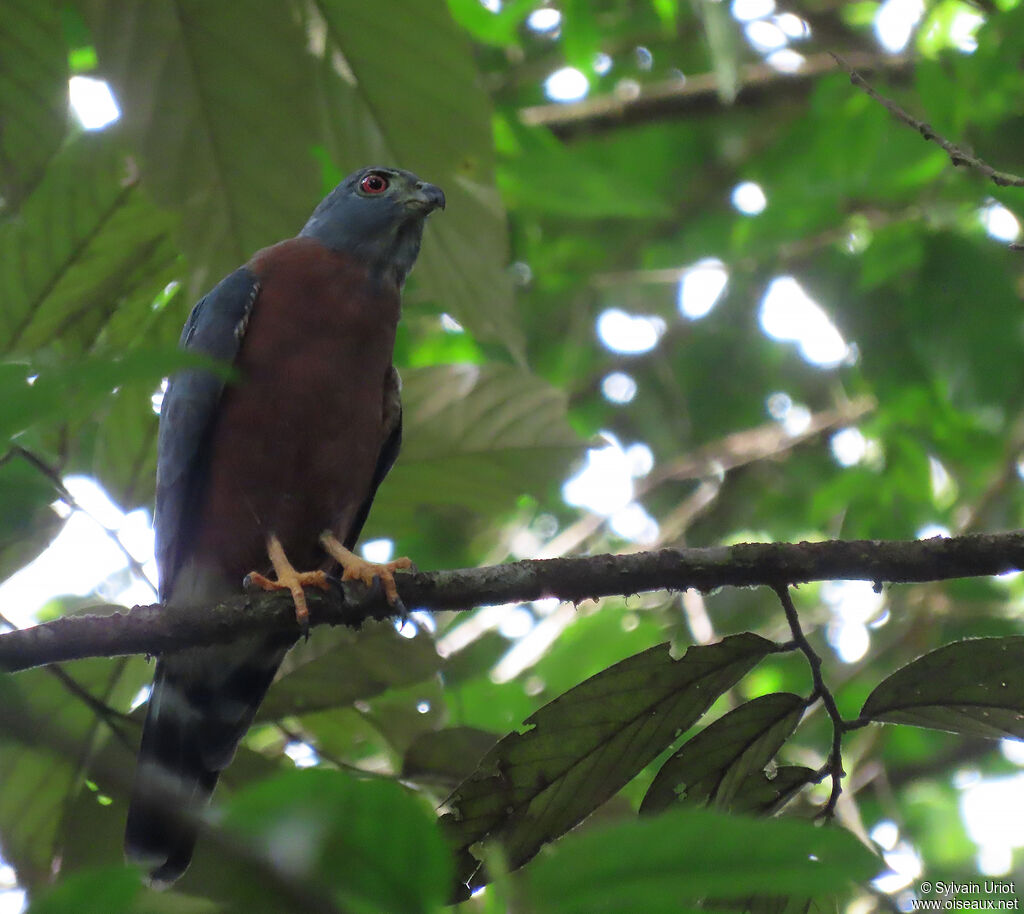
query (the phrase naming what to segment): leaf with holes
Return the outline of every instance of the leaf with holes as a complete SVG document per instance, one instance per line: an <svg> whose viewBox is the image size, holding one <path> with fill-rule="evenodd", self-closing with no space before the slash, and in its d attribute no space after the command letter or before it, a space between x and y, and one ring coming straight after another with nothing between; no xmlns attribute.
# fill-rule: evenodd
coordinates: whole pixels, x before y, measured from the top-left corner
<svg viewBox="0 0 1024 914"><path fill-rule="evenodd" d="M861 712L862 718L889 723L900 723L995 739L1007 737L1024 739L1024 684L1019 673L1024 666L1024 635L959 641L931 652L898 670L878 685L865 702Z"/></svg>
<svg viewBox="0 0 1024 914"><path fill-rule="evenodd" d="M456 789L448 803L452 811L442 819L450 839L464 854L462 876L472 886L479 883L468 848L485 838L500 841L509 865L514 868L529 860L543 844L566 832L614 794L689 727L726 691L775 648L773 643L749 632L725 638L717 644L691 647L681 659L673 659L666 644L655 646L608 668L548 704L524 722L529 729L506 736L483 759L474 774Z"/></svg>
<svg viewBox="0 0 1024 914"><path fill-rule="evenodd" d="M737 795L749 779L761 773L799 723L806 706L805 700L791 692L763 696L734 709L691 739L663 765L649 788L641 806L641 812L654 812L662 810L676 802L731 808Z"/></svg>

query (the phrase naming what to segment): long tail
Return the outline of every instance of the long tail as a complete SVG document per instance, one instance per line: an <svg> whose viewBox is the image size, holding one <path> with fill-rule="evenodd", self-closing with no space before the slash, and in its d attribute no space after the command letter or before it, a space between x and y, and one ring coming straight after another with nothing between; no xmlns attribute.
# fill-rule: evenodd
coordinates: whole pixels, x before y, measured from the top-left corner
<svg viewBox="0 0 1024 914"><path fill-rule="evenodd" d="M153 885L167 885L180 877L189 865L198 834L199 818L215 786L221 771L230 763L259 706L292 640L262 637L237 644L190 649L166 656L158 662L143 732L125 836L125 857L149 867Z"/></svg>

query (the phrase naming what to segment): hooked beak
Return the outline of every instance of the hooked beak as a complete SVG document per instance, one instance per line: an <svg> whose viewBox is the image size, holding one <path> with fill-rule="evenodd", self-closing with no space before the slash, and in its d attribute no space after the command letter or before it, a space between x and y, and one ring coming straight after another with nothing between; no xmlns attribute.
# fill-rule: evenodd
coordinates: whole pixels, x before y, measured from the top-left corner
<svg viewBox="0 0 1024 914"><path fill-rule="evenodd" d="M407 208L420 211L425 215L436 209L445 209L445 194L438 186L424 182L418 182L404 202Z"/></svg>

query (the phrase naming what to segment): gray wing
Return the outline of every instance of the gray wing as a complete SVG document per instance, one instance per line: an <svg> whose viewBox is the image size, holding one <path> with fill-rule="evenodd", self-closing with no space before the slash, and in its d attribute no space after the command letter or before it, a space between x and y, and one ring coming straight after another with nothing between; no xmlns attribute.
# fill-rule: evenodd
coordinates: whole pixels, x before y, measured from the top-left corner
<svg viewBox="0 0 1024 914"><path fill-rule="evenodd" d="M195 500L201 495L208 458L208 445L226 380L214 372L201 369L187 369L176 374L170 381L162 402L158 440L158 458L154 525L161 601L168 598L183 556L182 547L189 539L188 523L195 517ZM179 344L181 348L227 362L234 362L260 289L259 279L246 267L241 267L224 279L195 305L183 329Z"/></svg>
<svg viewBox="0 0 1024 914"><path fill-rule="evenodd" d="M396 369L392 366L386 379L383 406L385 435L383 444L380 450L369 490L343 542L346 548L353 549L371 508L377 490L397 459L401 447L402 430L401 379Z"/></svg>

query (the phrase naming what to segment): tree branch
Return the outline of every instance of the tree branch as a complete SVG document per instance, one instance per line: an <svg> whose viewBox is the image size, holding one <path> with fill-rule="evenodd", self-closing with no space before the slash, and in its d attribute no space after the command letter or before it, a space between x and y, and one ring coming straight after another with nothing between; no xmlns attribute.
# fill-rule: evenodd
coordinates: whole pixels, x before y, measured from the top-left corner
<svg viewBox="0 0 1024 914"><path fill-rule="evenodd" d="M785 585L821 580L863 579L877 584L932 581L1024 570L1024 531L911 541L842 541L747 544L725 547L660 550L629 555L523 561L490 567L397 575L403 605L432 612L552 597L571 602L656 590L711 590L722 586ZM136 653L155 654L201 644L230 642L242 633L275 632L298 635L291 600L286 594L244 594L210 607L139 606L123 613L121 607L97 606L105 615L72 615L27 629L0 634L0 670L12 672L50 663L93 656L112 656ZM340 584L329 592L307 591L312 625L357 625L365 618L385 619L397 615L377 587L368 592L361 584Z"/></svg>
<svg viewBox="0 0 1024 914"><path fill-rule="evenodd" d="M921 134L924 139L935 143L945 151L954 167L967 166L977 171L999 186L1024 186L1024 178L1010 173L998 171L981 159L943 137L929 124L914 117L894 102L874 90L849 62L837 54L830 54L849 74L851 83L864 91L867 95L887 109L896 118Z"/></svg>
<svg viewBox="0 0 1024 914"><path fill-rule="evenodd" d="M722 107L717 74L702 73L683 78L645 84L634 94L626 96L606 94L570 103L554 103L522 108L519 112L520 121L529 126L545 126L564 138L585 132L595 133L627 125L715 110ZM787 88L804 90L822 76L835 70L835 61L828 53L818 53L808 57L796 74L783 73L766 63L745 64L739 68L736 104L752 103L764 98L776 99ZM883 71L895 75L908 71L912 62L908 56L851 51L847 56L859 70L870 72Z"/></svg>

